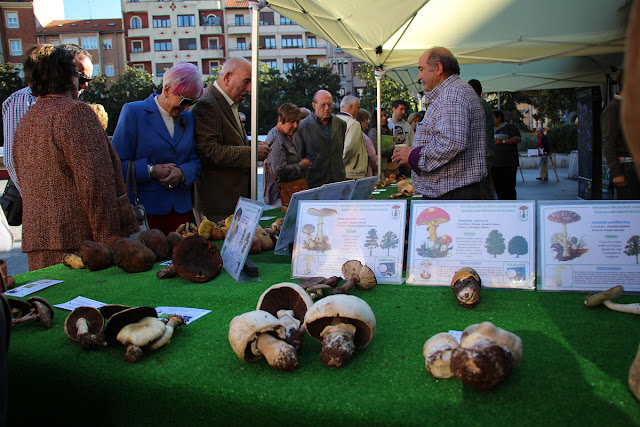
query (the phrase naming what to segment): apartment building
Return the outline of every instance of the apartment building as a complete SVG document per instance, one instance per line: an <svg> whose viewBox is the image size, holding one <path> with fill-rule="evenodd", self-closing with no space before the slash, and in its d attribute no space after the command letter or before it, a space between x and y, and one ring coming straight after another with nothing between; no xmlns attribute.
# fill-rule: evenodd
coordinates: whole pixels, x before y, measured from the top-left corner
<svg viewBox="0 0 640 427"><path fill-rule="evenodd" d="M64 13L63 0L37 0L23 1L0 1L0 63L10 62L20 67L24 59L24 55L28 48L37 42L36 31L43 26L48 24L55 19L63 19Z"/></svg>
<svg viewBox="0 0 640 427"><path fill-rule="evenodd" d="M95 19L93 20L59 20L53 21L36 32L37 43L48 43L56 45L67 43L72 43L82 47L93 56L93 76L104 75L111 81L126 70L126 61L124 51L124 39L121 19Z"/></svg>

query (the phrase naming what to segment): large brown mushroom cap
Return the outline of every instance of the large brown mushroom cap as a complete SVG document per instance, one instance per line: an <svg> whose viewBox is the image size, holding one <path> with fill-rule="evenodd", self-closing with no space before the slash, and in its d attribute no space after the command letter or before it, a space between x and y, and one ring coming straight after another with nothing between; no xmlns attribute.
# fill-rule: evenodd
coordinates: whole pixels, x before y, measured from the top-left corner
<svg viewBox="0 0 640 427"><path fill-rule="evenodd" d="M53 324L54 311L53 308L49 302L43 298L39 297L31 297L26 300L32 305L32 306L38 314L38 319L41 324L47 329L51 328Z"/></svg>
<svg viewBox="0 0 640 427"><path fill-rule="evenodd" d="M157 229L151 229L143 231L138 237L138 240L154 252L157 261L161 261L169 259L171 252L170 244L168 239L162 231Z"/></svg>
<svg viewBox="0 0 640 427"><path fill-rule="evenodd" d="M592 295L588 297L584 300L584 305L588 307L594 307L602 304L606 301L611 300L621 295L624 290L624 286L618 285L596 294Z"/></svg>
<svg viewBox="0 0 640 427"><path fill-rule="evenodd" d="M97 271L105 269L113 265L113 257L111 249L107 246L90 240L83 240L80 245L78 252L78 254L81 258L86 268L91 271Z"/></svg>
<svg viewBox="0 0 640 427"><path fill-rule="evenodd" d="M134 273L147 271L151 269L156 261L156 257L153 251L140 242L130 238L119 238L109 241L114 255L114 263L120 268L129 273Z"/></svg>
<svg viewBox="0 0 640 427"><path fill-rule="evenodd" d="M296 319L303 323L305 315L309 308L313 305L313 301L306 291L300 285L290 282L283 282L272 286L265 290L259 299L256 309L266 311L276 317L279 310L293 310Z"/></svg>
<svg viewBox="0 0 640 427"><path fill-rule="evenodd" d="M284 326L281 323L274 315L262 310L256 310L239 315L233 318L229 326L229 331L228 338L231 346L236 355L242 360L249 362L260 359L262 355L257 347L256 341L260 333L267 333L279 339L284 339L286 334Z"/></svg>
<svg viewBox="0 0 640 427"><path fill-rule="evenodd" d="M82 306L74 309L67 317L64 324L64 331L66 336L75 343L86 349L91 349L100 348L107 344L99 337L104 328L104 317L97 308L86 306ZM86 330L80 333L79 327L81 323Z"/></svg>
<svg viewBox="0 0 640 427"><path fill-rule="evenodd" d="M32 305L26 301L14 298L8 298L7 300L11 309L11 313L12 319L17 319L29 314L32 308Z"/></svg>
<svg viewBox="0 0 640 427"><path fill-rule="evenodd" d="M376 326L376 320L373 312L370 307L364 300L352 295L340 294L325 297L317 302L310 308L305 317L305 326L308 334L319 342L322 342L321 332L337 318L343 319L343 323L348 323L354 325L356 329L354 340L354 344L356 348L363 348L367 346L375 334Z"/></svg>
<svg viewBox="0 0 640 427"><path fill-rule="evenodd" d="M222 258L218 249L213 243L208 241L201 236L195 235L183 238L179 245L173 251L173 262L175 269L179 276L197 282L207 282L217 277L221 272L223 264Z"/></svg>
<svg viewBox="0 0 640 427"><path fill-rule="evenodd" d="M143 306L141 307L135 307L123 310L114 314L109 318L104 331L105 335L105 339L108 344L115 344L117 341L117 336L121 329L128 324L137 322L146 317L157 317L157 313L154 307Z"/></svg>

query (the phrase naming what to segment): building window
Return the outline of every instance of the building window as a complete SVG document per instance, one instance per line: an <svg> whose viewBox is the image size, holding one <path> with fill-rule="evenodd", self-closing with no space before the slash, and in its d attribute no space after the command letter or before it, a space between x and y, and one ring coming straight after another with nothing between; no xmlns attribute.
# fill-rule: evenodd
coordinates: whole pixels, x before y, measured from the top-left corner
<svg viewBox="0 0 640 427"><path fill-rule="evenodd" d="M317 66L318 64L318 60L316 59L309 59L308 61L309 65L313 66Z"/></svg>
<svg viewBox="0 0 640 427"><path fill-rule="evenodd" d="M171 51L172 49L172 44L171 40L158 40L154 42L154 50L157 51Z"/></svg>
<svg viewBox="0 0 640 427"><path fill-rule="evenodd" d="M133 53L138 52L142 52L143 50L143 45L142 41L139 41L135 40L137 41L132 41L132 51Z"/></svg>
<svg viewBox="0 0 640 427"><path fill-rule="evenodd" d="M307 39L307 47L310 48L315 48L317 47L316 42L316 37L314 36L308 36Z"/></svg>
<svg viewBox="0 0 640 427"><path fill-rule="evenodd" d="M19 25L18 16L17 12L6 12L6 16L7 28L19 28Z"/></svg>
<svg viewBox="0 0 640 427"><path fill-rule="evenodd" d="M131 29L137 29L141 28L141 21L139 17L133 17L130 22L131 24Z"/></svg>
<svg viewBox="0 0 640 427"><path fill-rule="evenodd" d="M341 48L337 47L336 46L335 51L336 53L340 53L342 52Z"/></svg>
<svg viewBox="0 0 640 427"><path fill-rule="evenodd" d="M193 15L178 15L177 19L178 27L184 27L195 26L195 16Z"/></svg>
<svg viewBox="0 0 640 427"><path fill-rule="evenodd" d="M208 15L204 21L203 19L203 25L217 26L221 25L221 18L215 15Z"/></svg>
<svg viewBox="0 0 640 427"><path fill-rule="evenodd" d="M162 77L167 69L170 69L173 65L173 63L156 63L156 76L158 77Z"/></svg>
<svg viewBox="0 0 640 427"><path fill-rule="evenodd" d="M280 16L280 25L295 25L295 23L289 19L283 16Z"/></svg>
<svg viewBox="0 0 640 427"><path fill-rule="evenodd" d="M238 26L243 26L245 25L244 20L244 15L235 15L235 25Z"/></svg>
<svg viewBox="0 0 640 427"><path fill-rule="evenodd" d="M294 68L295 64L301 62L301 60L299 59L284 59L283 62L283 73L290 73L293 68Z"/></svg>
<svg viewBox="0 0 640 427"><path fill-rule="evenodd" d="M337 66L338 70L338 74L342 76L344 76L344 64L340 61L338 61Z"/></svg>
<svg viewBox="0 0 640 427"><path fill-rule="evenodd" d="M263 60L260 62L266 65L270 68L273 69L277 69L277 61L274 59L270 60Z"/></svg>
<svg viewBox="0 0 640 427"><path fill-rule="evenodd" d="M69 43L78 45L78 38L62 38L62 43L64 44Z"/></svg>
<svg viewBox="0 0 640 427"><path fill-rule="evenodd" d="M207 74L215 74L217 69L220 67L219 61L209 61L209 73Z"/></svg>
<svg viewBox="0 0 640 427"><path fill-rule="evenodd" d="M242 38L237 38L237 49L240 50L247 50L246 40L243 36Z"/></svg>
<svg viewBox="0 0 640 427"><path fill-rule="evenodd" d="M106 65L105 68L105 75L108 77L113 77L114 75L114 69L113 65Z"/></svg>
<svg viewBox="0 0 640 427"><path fill-rule="evenodd" d="M260 25L275 25L274 16L274 12L260 12Z"/></svg>
<svg viewBox="0 0 640 427"><path fill-rule="evenodd" d="M133 68L139 70L143 70L145 69L143 64L135 64L134 63Z"/></svg>
<svg viewBox="0 0 640 427"><path fill-rule="evenodd" d="M154 16L153 19L153 28L171 27L170 17L168 16Z"/></svg>
<svg viewBox="0 0 640 427"><path fill-rule="evenodd" d="M208 38L208 49L210 50L214 50L219 49L218 42L218 38Z"/></svg>
<svg viewBox="0 0 640 427"><path fill-rule="evenodd" d="M112 41L110 38L107 38L103 39L103 50L112 50Z"/></svg>
<svg viewBox="0 0 640 427"><path fill-rule="evenodd" d="M101 73L101 69L100 64L95 64L94 62L93 67L92 76L96 76L100 74Z"/></svg>
<svg viewBox="0 0 640 427"><path fill-rule="evenodd" d="M51 44L55 46L59 46L60 44L60 43L59 39L52 39L48 42Z"/></svg>
<svg viewBox="0 0 640 427"><path fill-rule="evenodd" d="M300 35L283 35L282 38L282 48L301 48L303 47L302 36Z"/></svg>
<svg viewBox="0 0 640 427"><path fill-rule="evenodd" d="M196 50L197 48L196 38L187 38L183 39L179 39L179 50Z"/></svg>
<svg viewBox="0 0 640 427"><path fill-rule="evenodd" d="M81 40L82 44L82 48L86 50L93 50L97 49L97 38L95 37L82 37Z"/></svg>
<svg viewBox="0 0 640 427"><path fill-rule="evenodd" d="M21 56L22 54L22 47L21 40L11 40L9 41L10 45L10 51L12 56Z"/></svg>
<svg viewBox="0 0 640 427"><path fill-rule="evenodd" d="M276 49L276 40L275 36L260 36L260 49Z"/></svg>

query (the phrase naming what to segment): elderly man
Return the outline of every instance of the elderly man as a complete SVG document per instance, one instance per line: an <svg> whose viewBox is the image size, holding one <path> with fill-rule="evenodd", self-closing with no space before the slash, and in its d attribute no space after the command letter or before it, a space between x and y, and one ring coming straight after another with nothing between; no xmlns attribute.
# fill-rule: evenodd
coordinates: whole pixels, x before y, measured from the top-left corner
<svg viewBox="0 0 640 427"><path fill-rule="evenodd" d="M2 107L4 147L4 155L3 160L11 179L19 191L19 186L13 161L12 148L15 129L23 115L36 103L36 97L32 95L31 88L28 86L13 93L3 102ZM88 84L92 79L93 66L92 61L92 56L85 50L74 44L68 43L61 45L61 47L72 52L75 56L76 70L78 74L78 95L87 88Z"/></svg>
<svg viewBox="0 0 640 427"><path fill-rule="evenodd" d="M358 179L367 177L368 156L366 143L360 122L357 119L360 108L360 100L354 96L348 95L342 98L340 107L341 111L335 115L347 124L347 128L344 140L344 145L343 160L347 179Z"/></svg>
<svg viewBox="0 0 640 427"><path fill-rule="evenodd" d="M483 109L474 90L459 77L460 70L457 60L450 51L442 47L434 47L423 54L419 61L419 78L428 93L426 97L426 112L423 121L418 125L413 147L396 147L391 160L411 166L414 189L423 195L423 199L481 199L480 180L487 174L485 155L485 117Z"/></svg>
<svg viewBox="0 0 640 427"><path fill-rule="evenodd" d="M202 99L191 108L195 121L196 151L202 163L202 172L195 185L195 203L196 219L199 223L201 214L214 221L221 220L233 213L239 197L250 197L251 149L238 112L238 106L251 91L251 63L243 58L237 57L227 60L222 67L218 80L208 86ZM258 160L264 160L270 152L270 147L258 143Z"/></svg>
<svg viewBox="0 0 640 427"><path fill-rule="evenodd" d="M342 181L346 179L345 167L343 161L345 134L347 126L344 121L336 118L331 112L334 105L332 96L327 90L319 90L314 96L312 104L314 111L310 116L300 122L299 128L294 138L294 143L300 157L309 159L313 164L306 171L307 184L310 189L329 183Z"/></svg>

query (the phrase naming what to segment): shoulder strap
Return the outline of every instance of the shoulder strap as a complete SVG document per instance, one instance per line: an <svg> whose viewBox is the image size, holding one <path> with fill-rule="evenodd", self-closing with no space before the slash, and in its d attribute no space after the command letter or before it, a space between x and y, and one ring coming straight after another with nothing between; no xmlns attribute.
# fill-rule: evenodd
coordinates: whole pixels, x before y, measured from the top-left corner
<svg viewBox="0 0 640 427"><path fill-rule="evenodd" d="M129 186L130 178L133 185L133 191L135 202L137 205L139 203L136 180L135 175L135 163L132 159L128 161L127 174L126 182L125 184L128 192L130 187Z"/></svg>

